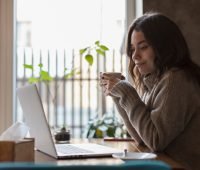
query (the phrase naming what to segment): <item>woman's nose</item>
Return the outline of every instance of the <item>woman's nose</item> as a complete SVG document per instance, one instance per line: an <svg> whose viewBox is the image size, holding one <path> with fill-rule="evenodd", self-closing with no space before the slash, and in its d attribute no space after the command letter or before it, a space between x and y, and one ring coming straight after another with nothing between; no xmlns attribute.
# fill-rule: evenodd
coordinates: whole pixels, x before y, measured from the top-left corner
<svg viewBox="0 0 200 170"><path fill-rule="evenodd" d="M135 50L132 55L132 59L133 61L139 59L140 56L137 50Z"/></svg>

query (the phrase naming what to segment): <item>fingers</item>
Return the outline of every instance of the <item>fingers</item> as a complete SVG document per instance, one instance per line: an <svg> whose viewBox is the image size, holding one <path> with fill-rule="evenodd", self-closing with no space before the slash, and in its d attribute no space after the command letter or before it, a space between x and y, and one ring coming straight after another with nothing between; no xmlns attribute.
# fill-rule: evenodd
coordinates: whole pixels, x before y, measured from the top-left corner
<svg viewBox="0 0 200 170"><path fill-rule="evenodd" d="M112 73L104 73L100 72L100 85L102 88L104 95L108 96L109 94L110 96L112 88L116 85L114 84L117 84L120 80L124 80L126 78L122 75L120 74L122 73L113 74L115 73L110 74Z"/></svg>
<svg viewBox="0 0 200 170"><path fill-rule="evenodd" d="M100 72L100 80L103 79L104 79L103 74L104 73Z"/></svg>
<svg viewBox="0 0 200 170"><path fill-rule="evenodd" d="M109 80L101 79L100 81L100 85L102 88L102 90L105 96L108 96L110 93L110 88L109 84L110 84Z"/></svg>
<svg viewBox="0 0 200 170"><path fill-rule="evenodd" d="M102 87L104 95L106 96L110 95L110 91L105 87L107 86L104 86Z"/></svg>
<svg viewBox="0 0 200 170"><path fill-rule="evenodd" d="M106 80L102 79L101 81L100 79L100 86L104 86L108 84L108 80Z"/></svg>
<svg viewBox="0 0 200 170"><path fill-rule="evenodd" d="M107 73L103 73L101 74L100 75L100 79L110 80L111 76L106 74Z"/></svg>

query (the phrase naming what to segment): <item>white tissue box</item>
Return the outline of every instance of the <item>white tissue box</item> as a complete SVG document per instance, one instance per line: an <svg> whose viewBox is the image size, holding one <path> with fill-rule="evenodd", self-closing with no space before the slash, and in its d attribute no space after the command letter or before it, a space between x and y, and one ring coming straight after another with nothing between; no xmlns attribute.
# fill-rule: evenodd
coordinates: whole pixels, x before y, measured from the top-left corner
<svg viewBox="0 0 200 170"><path fill-rule="evenodd" d="M14 141L0 141L0 162L5 161L16 161L33 162L34 160L34 139L32 138L26 138L24 139L16 142Z"/></svg>

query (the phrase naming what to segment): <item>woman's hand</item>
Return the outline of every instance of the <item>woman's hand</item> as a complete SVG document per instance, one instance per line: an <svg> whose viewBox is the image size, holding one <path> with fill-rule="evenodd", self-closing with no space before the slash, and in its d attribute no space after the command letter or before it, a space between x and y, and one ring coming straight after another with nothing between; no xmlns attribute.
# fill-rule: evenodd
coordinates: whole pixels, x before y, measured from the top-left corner
<svg viewBox="0 0 200 170"><path fill-rule="evenodd" d="M100 73L100 86L102 87L103 91L103 93L107 96L112 94L110 93L113 87L120 81L125 79L126 78L122 75L118 73L119 74L113 73L115 74L111 73Z"/></svg>

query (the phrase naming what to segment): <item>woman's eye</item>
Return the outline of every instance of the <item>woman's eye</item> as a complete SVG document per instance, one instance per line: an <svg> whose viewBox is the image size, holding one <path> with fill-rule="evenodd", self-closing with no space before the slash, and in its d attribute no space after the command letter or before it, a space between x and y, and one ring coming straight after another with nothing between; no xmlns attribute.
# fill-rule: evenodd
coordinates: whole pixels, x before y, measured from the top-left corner
<svg viewBox="0 0 200 170"><path fill-rule="evenodd" d="M148 45L143 45L145 46L141 46L140 49L144 49L148 48Z"/></svg>

